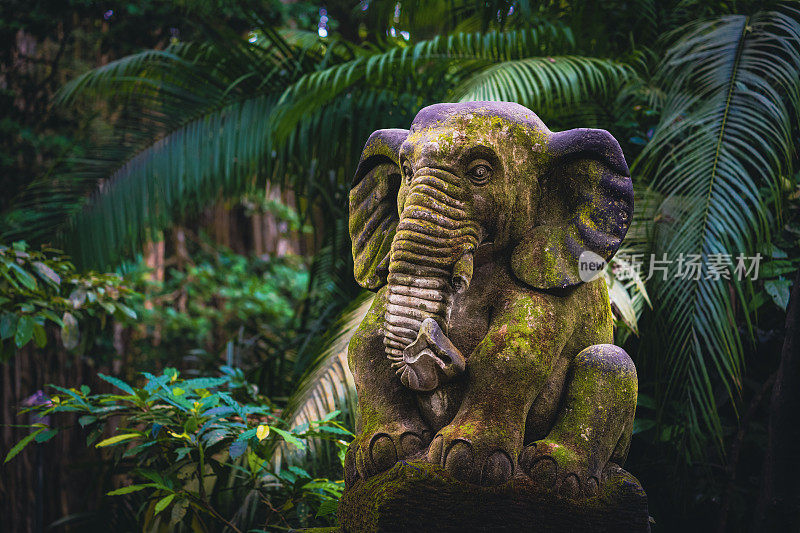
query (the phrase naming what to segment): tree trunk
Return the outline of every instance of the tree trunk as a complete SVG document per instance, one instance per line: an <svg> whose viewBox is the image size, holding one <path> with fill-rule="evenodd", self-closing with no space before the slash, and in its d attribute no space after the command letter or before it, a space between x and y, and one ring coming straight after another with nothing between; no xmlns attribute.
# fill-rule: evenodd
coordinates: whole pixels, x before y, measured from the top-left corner
<svg viewBox="0 0 800 533"><path fill-rule="evenodd" d="M796 274L786 317L786 330L779 368L773 389L769 412L768 441L763 470L762 485L752 531L800 531L800 485L796 482L797 471L800 466L800 288L800 269Z"/></svg>

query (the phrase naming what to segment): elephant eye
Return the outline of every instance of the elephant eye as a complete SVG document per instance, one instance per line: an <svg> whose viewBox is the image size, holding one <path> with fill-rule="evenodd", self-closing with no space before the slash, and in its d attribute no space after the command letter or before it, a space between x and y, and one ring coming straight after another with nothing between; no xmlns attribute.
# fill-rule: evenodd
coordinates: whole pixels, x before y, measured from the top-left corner
<svg viewBox="0 0 800 533"><path fill-rule="evenodd" d="M477 184L484 184L490 179L492 172L492 168L487 161L479 160L471 164L468 171L469 176L472 181Z"/></svg>
<svg viewBox="0 0 800 533"><path fill-rule="evenodd" d="M413 174L409 165L405 162L402 165L402 172L403 176L408 183L411 179Z"/></svg>

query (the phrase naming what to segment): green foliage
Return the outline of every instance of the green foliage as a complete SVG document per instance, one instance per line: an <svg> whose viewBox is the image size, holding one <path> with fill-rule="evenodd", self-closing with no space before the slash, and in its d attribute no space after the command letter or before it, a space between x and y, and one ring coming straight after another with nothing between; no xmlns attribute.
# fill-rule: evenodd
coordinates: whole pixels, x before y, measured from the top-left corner
<svg viewBox="0 0 800 533"><path fill-rule="evenodd" d="M231 362L270 375L256 381L263 387L267 386L271 394L283 394L290 375L278 372L293 355L285 352L297 336L296 311L306 293L308 274L302 258L295 256L269 257L245 257L223 249L217 251L204 242L205 248L198 249L183 267L167 269L163 281L154 278L151 272L140 260L125 276L140 294L132 306L141 319L147 339L158 334L158 344L139 343L132 349L140 350L147 360L177 364L188 354L200 359L201 369L209 370L215 367L220 356L231 350Z"/></svg>
<svg viewBox="0 0 800 533"><path fill-rule="evenodd" d="M42 251L29 250L25 242L14 242L11 247L0 245L0 360L6 360L32 340L38 348L44 348L48 343L47 325L59 326L61 342L66 349L73 350L79 348L85 351L94 337L89 332L103 327L108 317L113 317L123 323L129 323L137 318L137 313L129 306L136 293L126 286L120 276L112 274L79 273L63 254L56 250L45 247Z"/></svg>
<svg viewBox="0 0 800 533"><path fill-rule="evenodd" d="M63 82L99 64L146 48L161 47L168 42L195 38L199 34L192 18L213 13L216 18L235 25L241 18L241 11L234 2L227 0L183 0L177 3L154 0L125 1L102 7L92 0L26 2L22 0L6 0L0 4L0 68L5 74L0 96L0 189L0 211L15 210L15 216L0 222L0 234L4 222L23 231L26 223L33 213L19 206L16 198L28 185L57 168L64 172L63 159L85 150L110 134L118 106L112 101L103 110L93 102L69 109L53 106L51 100Z"/></svg>
<svg viewBox="0 0 800 533"><path fill-rule="evenodd" d="M705 259L714 254L755 256L770 237L770 228L775 226L772 211L780 217L783 196L769 192L779 190L781 178L792 169L796 133L791 128L800 118L800 11L789 7L779 11L763 11L751 16L738 15L691 23L678 30L654 79L666 92L659 125L633 169L651 182L651 187L664 196L659 215L675 222L658 226L653 251L674 258L696 253ZM668 337L654 333L648 340L660 346L655 374L669 376L656 395L661 406L674 398L686 405L688 453L701 457L705 431L722 446L722 430L718 416L715 383L720 383L728 397L735 398L741 386L745 354L735 318L734 295L744 300L754 292L750 281L679 278L672 270L668 284L656 282L657 314L655 322L669 324ZM742 315L749 328L752 314Z"/></svg>
<svg viewBox="0 0 800 533"><path fill-rule="evenodd" d="M87 436L87 445L107 450L113 458L116 473L123 474L133 482L108 492L109 496L127 497L129 505L140 506L145 532L167 526L172 530L221 529L226 526L238 532L255 527L266 529L331 523L333 510L343 489L343 482L314 477L298 465L282 470L273 467L268 460L273 449L281 443L305 451L309 439L334 441L340 451L339 473L351 432L335 420L339 413L335 411L295 427L288 427L265 397L258 396L256 388L245 381L242 371L224 366L219 377L182 378L177 370L168 367L159 377L145 372L141 385L129 384L111 376L99 375L118 390L112 393L93 393L85 385L78 388L51 387L55 393L46 403L23 410L41 418L60 413L74 413ZM43 443L65 428L36 423L31 426L31 432L9 451L5 459L9 461L31 442Z"/></svg>
<svg viewBox="0 0 800 533"><path fill-rule="evenodd" d="M354 379L348 365L348 348L350 341L372 304L374 295L365 291L346 308L325 334L320 336L306 351L315 355L315 359L303 364L305 371L295 385L293 393L287 403L282 417L292 426L302 425L321 418L327 413L335 410L343 412L351 428L356 426L357 398ZM309 459L284 443L275 448L272 460L275 465L303 464ZM324 464L329 461L331 449L325 441L309 440L310 461L314 464Z"/></svg>
<svg viewBox="0 0 800 533"><path fill-rule="evenodd" d="M227 277L218 271L239 266L239 260L200 259L159 286L141 281L157 305L150 311L141 299L134 307L151 330L167 336L161 346L148 347L150 358L199 350L217 356L223 346L244 345L238 339L256 339L263 361L294 360L294 368L274 366L283 383L290 374L305 375L285 414L290 426L346 403L350 384L337 331L330 332L330 351L300 332L325 331L340 309L355 298L345 210L348 185L363 142L375 128L407 127L417 109L439 100L508 99L530 106L554 129L581 126L608 128L620 140L633 170L637 209L625 245L631 253L680 254L763 254L761 279L754 283L645 279L617 280L621 258L607 273L616 320L616 340L625 343L638 365L642 393L636 431L640 449L657 450L639 464L668 463L668 473L648 481L695 489L680 492L693 504L718 500L721 475L708 473L698 484L685 482L691 465L724 451L738 431L740 409L772 369L774 349L763 355L764 337L779 332L800 244L797 216L797 153L800 52L800 18L794 2L654 0L544 3L493 1L485 2L365 2L360 10L328 4L330 37L320 38L311 30L320 18L316 7L307 5L242 13L226 3L224 20L234 11L246 22L235 25L208 20L221 9L215 2L197 2L206 21L196 39L128 56L74 79L61 93L62 103L80 110L82 101L122 104L123 113L107 144L74 155L69 167L59 167L25 191L12 218L18 234L43 243L57 235L81 263L108 264L133 251L151 234L221 196L248 193L248 210L280 212L280 206L265 204L256 193L267 180L287 185L297 194L299 216L284 213L292 228L302 228L316 208L315 228L324 243L308 272L310 292L301 306L277 284L263 302L252 302L246 292L264 285L247 274L253 262ZM62 153L69 140L54 137L43 144L14 118L0 126L53 153ZM6 349L38 331L27 321L4 341ZM164 492L150 503L164 514L182 500ZM301 29L275 29L282 9L292 10ZM269 272L290 287L306 273ZM284 441L274 452L281 462L294 448ZM281 305L299 310L298 321L290 325ZM237 287L222 300L216 300L225 284ZM264 313L275 326L266 328L256 314ZM34 270L27 269L41 287L48 283ZM184 309L169 299L186 294ZM24 282L11 270L9 276L26 291ZM227 298L254 312L240 312ZM669 516L690 516L670 508Z"/></svg>

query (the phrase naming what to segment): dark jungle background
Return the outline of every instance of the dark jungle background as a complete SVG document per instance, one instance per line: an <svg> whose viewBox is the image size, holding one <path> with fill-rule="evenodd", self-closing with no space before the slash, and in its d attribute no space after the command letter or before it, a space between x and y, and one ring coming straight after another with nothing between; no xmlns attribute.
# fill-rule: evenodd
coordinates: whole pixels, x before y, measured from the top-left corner
<svg viewBox="0 0 800 533"><path fill-rule="evenodd" d="M527 1L418 0L386 1L192 0L1 0L0 5L0 417L0 531L274 531L333 524L342 484L341 455L354 427L354 391L346 365L346 342L371 301L354 283L347 223L347 190L364 141L377 128L406 127L421 107L438 101L513 100L531 108L554 130L581 127L608 128L624 148L636 189L636 220L622 248L623 257L761 257L757 277L685 280L672 263L667 276L630 272L621 258L605 272L614 306L616 341L632 355L639 372L640 397L628 468L648 491L654 531L800 531L800 503L795 475L800 464L800 386L797 273L800 262L800 137L800 5L796 2L691 0Z"/></svg>

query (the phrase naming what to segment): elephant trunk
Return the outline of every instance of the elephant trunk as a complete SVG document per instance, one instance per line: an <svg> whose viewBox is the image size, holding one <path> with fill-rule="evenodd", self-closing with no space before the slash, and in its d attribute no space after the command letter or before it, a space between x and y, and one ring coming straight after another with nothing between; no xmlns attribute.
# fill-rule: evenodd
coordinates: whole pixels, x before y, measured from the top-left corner
<svg viewBox="0 0 800 533"><path fill-rule="evenodd" d="M467 196L457 177L443 170L426 168L415 173L405 199L390 254L388 282L388 301L385 315L384 342L386 352L398 374L402 375L405 365L404 350L416 340L423 322L428 318L433 318L443 331L447 332L453 299L456 293L466 290L472 278L473 254L479 240L479 229L465 200Z"/></svg>

